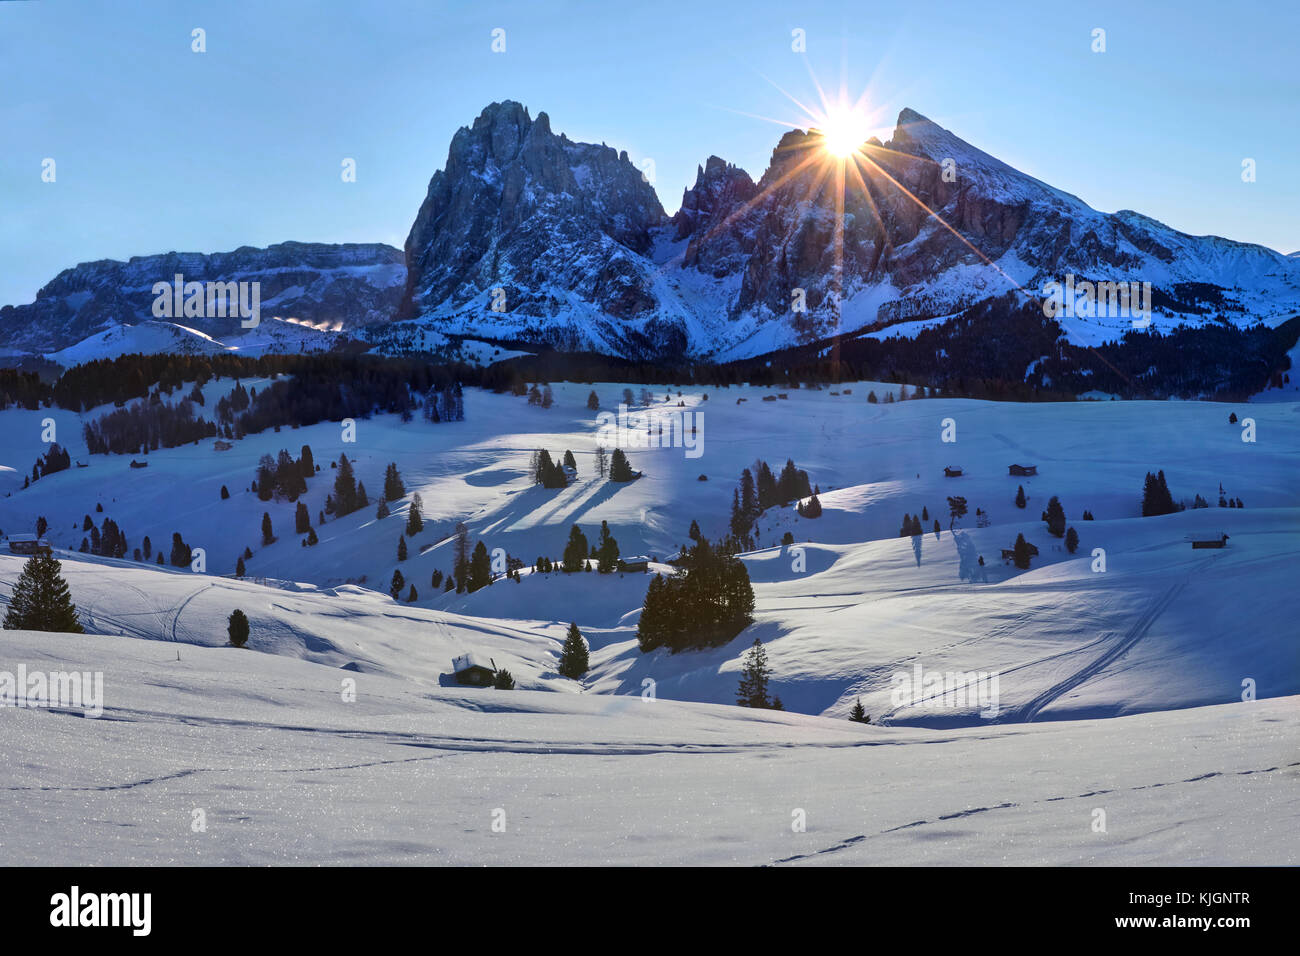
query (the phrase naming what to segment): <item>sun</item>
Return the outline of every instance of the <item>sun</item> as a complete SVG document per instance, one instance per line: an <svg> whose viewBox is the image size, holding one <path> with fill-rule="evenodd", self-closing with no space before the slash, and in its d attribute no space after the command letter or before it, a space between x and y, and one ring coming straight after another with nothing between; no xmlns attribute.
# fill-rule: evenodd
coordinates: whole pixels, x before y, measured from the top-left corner
<svg viewBox="0 0 1300 956"><path fill-rule="evenodd" d="M842 160L846 160L860 150L871 134L868 117L859 111L849 108L838 107L827 110L819 126L823 139L823 147L829 154Z"/></svg>

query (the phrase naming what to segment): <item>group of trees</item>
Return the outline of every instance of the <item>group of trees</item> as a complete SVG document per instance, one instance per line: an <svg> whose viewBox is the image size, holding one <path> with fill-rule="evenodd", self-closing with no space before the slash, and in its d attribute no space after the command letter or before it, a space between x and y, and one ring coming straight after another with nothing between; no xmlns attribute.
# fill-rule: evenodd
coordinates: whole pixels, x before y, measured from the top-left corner
<svg viewBox="0 0 1300 956"><path fill-rule="evenodd" d="M1181 508L1174 500L1167 484L1163 470L1159 470L1156 474L1146 473L1141 508L1141 516L1156 516L1178 512Z"/></svg>
<svg viewBox="0 0 1300 956"><path fill-rule="evenodd" d="M174 404L157 401L142 402L129 407L115 409L84 425L83 432L88 451L93 454L126 454L173 447L217 435L217 426L206 419L195 417L193 404L186 399Z"/></svg>
<svg viewBox="0 0 1300 956"><path fill-rule="evenodd" d="M88 532L88 537L84 537L81 543L80 552L115 558L124 558L128 550L127 538L112 518L104 517L101 528L96 528L89 514L83 518L82 530Z"/></svg>
<svg viewBox="0 0 1300 956"><path fill-rule="evenodd" d="M35 482L44 476L68 469L71 464L70 454L58 444L54 442L44 456L39 457L32 467L30 482ZM29 486L25 482L24 487Z"/></svg>
<svg viewBox="0 0 1300 956"><path fill-rule="evenodd" d="M738 542L745 544L752 542L754 524L765 509L775 506L788 506L791 502L815 495L806 471L797 468L792 459L788 459L779 476L775 475L766 462L759 458L752 467L743 470L737 488L734 492L729 525L731 536ZM820 501L815 508L820 515Z"/></svg>
<svg viewBox="0 0 1300 956"><path fill-rule="evenodd" d="M288 499L291 503L307 491L307 479L313 476L317 470L310 446L303 444L300 459L295 460L287 449L281 449L276 459L266 453L260 459L253 487L261 501Z"/></svg>
<svg viewBox="0 0 1300 956"><path fill-rule="evenodd" d="M701 538L688 553L684 551L675 574L669 577L656 574L650 581L637 631L640 648L644 653L662 646L674 652L693 647L715 646L729 641L751 623L754 604L753 591L745 565L728 551L714 548L707 539Z"/></svg>

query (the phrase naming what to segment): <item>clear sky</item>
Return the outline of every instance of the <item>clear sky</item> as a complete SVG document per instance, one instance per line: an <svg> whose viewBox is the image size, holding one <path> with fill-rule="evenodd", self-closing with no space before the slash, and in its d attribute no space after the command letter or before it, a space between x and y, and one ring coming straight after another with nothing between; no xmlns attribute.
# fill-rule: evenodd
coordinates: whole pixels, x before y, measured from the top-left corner
<svg viewBox="0 0 1300 956"><path fill-rule="evenodd" d="M515 99L550 116L555 131L625 149L638 164L653 159L656 189L671 213L702 162L714 153L760 176L782 129L761 116L798 124L801 113L785 95L815 103L818 85L867 95L886 139L900 108L909 106L993 155L1104 210L1135 209L1185 231L1257 242L1287 253L1300 250L1300 3L1294 0L1068 2L734 2L730 0L630 2L338 0L167 0L0 0L0 304L28 302L59 270L84 261L178 250L211 252L286 240L403 242L433 173L444 165L451 135L493 100ZM357 182L339 177L344 157L357 160ZM193 28L206 30L206 53L191 51ZM1256 160L1256 182L1241 181L1244 158ZM54 158L56 182L42 182L42 162ZM1095 28L1105 29L1106 52L1092 52ZM791 50L795 29L805 31L806 54ZM505 30L505 53L491 50L495 28Z"/></svg>

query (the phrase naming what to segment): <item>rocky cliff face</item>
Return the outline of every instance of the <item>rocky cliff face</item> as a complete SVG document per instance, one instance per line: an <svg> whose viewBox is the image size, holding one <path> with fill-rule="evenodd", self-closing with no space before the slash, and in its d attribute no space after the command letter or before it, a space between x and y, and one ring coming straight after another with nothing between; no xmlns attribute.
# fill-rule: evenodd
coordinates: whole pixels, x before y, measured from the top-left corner
<svg viewBox="0 0 1300 956"><path fill-rule="evenodd" d="M545 112L532 119L522 105L509 101L488 106L470 127L461 128L453 137L445 168L434 175L406 243L407 281L401 311L403 318L433 314L455 323L471 316L487 335L522 337L571 349L644 340L651 349L672 346L655 335L661 301L654 289L655 269L648 259L652 244L651 231L665 223L666 217L654 191L626 155L606 146L576 143L552 132Z"/></svg>
<svg viewBox="0 0 1300 956"><path fill-rule="evenodd" d="M435 175L407 243L408 283L402 312L444 331L604 351L641 359L678 351L714 359L746 356L840 332L949 315L1011 290L1039 300L1043 284L1072 274L1095 281L1150 281L1167 309L1162 321L1279 321L1300 309L1300 263L1270 250L1217 238L1187 236L1133 212L1104 214L982 152L912 110L903 110L891 140L866 142L858 161L842 164L827 155L818 131L791 131L782 136L760 181L716 156L708 158L672 219L665 219L652 191L629 161L607 147L573 143L553 133L544 113L532 121L519 103L494 104L453 139L446 168ZM1129 319L1076 319L1066 326L1082 342L1113 338L1130 328ZM491 290L503 290L493 311Z"/></svg>
<svg viewBox="0 0 1300 956"><path fill-rule="evenodd" d="M99 332L153 321L154 283L171 283L177 273L188 281L259 282L262 317L279 316L330 328L350 329L391 319L404 287L405 271L401 251L383 244L326 244L286 242L263 249L248 247L217 254L177 253L134 257L128 261L101 260L66 269L39 291L33 304L0 307L0 346L31 352L51 352L68 347ZM177 317L177 322L210 335L225 336L242 333L238 319Z"/></svg>

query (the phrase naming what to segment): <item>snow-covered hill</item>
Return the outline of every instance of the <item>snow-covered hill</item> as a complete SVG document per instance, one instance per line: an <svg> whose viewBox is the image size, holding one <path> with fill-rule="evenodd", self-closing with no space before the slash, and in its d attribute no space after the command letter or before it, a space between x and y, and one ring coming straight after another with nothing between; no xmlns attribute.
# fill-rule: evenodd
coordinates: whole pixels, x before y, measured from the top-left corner
<svg viewBox="0 0 1300 956"><path fill-rule="evenodd" d="M463 649L494 657L529 686L576 689L553 672L565 625L576 620L594 649L588 692L635 695L652 679L665 697L720 703L733 701L741 656L756 635L764 639L786 707L806 713L843 715L860 695L876 716L897 723L985 723L974 706L935 712L891 702L892 680L918 662L942 672L1002 672L1000 721L1112 715L1237 700L1248 677L1263 697L1300 693L1300 663L1289 635L1288 576L1300 550L1300 500L1293 481L1300 456L1300 405L1278 403L1237 408L1255 422L1257 442L1246 443L1227 406L1207 403L1085 403L1021 405L940 399L871 404L891 386L855 382L835 390L793 390L784 401L761 387L655 392L653 410L701 413L702 456L688 459L681 448L627 450L642 479L620 486L593 478L597 421L585 403L590 386L556 384L554 408L541 409L513 396L467 391L467 421L440 425L381 416L358 423L357 442L345 444L332 423L251 436L220 452L210 442L153 452L143 470L116 456L86 456L77 436L81 416L54 410L0 412L6 497L0 498L0 530L27 532L42 515L54 546L76 552L85 516L114 519L135 548L147 534L155 550L168 548L174 531L206 554L208 576L125 562L67 560L74 593L104 630L208 644L221 641L230 607L245 607L264 651L434 681ZM710 538L723 534L739 473L760 456L778 469L789 456L820 486L823 516L810 520L778 507L759 520L759 551L745 556L757 597L756 623L724 648L680 654L640 653L634 633L648 578L640 574L525 575L469 595L441 593L430 578L453 568L451 529L463 519L473 540L531 563L543 553L557 559L573 523L593 539L606 520L625 555L675 556L693 519ZM304 499L321 543L306 548L292 531L295 504L260 500L248 490L259 457L305 444L321 467ZM387 462L397 462L409 494L382 520L372 509L317 524L338 454L346 453L374 498ZM1160 518L1138 517L1144 474L1162 468L1177 499L1217 501L1219 485L1246 507L1195 509ZM19 488L43 446L40 420L49 416L77 459L89 462ZM527 463L536 448L576 454L580 480L558 492L530 484ZM1037 518L1055 494L1081 543L1071 556ZM399 563L396 550L412 492L423 497L426 529L408 540L409 558ZM1041 553L1022 573L999 559L1021 532ZM303 583L290 591L224 579L247 546L249 577ZM419 592L417 601L394 603L386 596L395 569ZM898 538L902 517L925 511L925 536ZM1223 551L1192 551L1186 538L1230 534ZM949 533L949 495L967 497L969 514ZM621 385L594 385L606 408L620 399ZM262 546L259 521L270 513L278 541ZM1034 478L1009 477L1012 462L1038 465ZM0 580L13 582L21 563L5 557ZM386 627L397 632L381 647L364 635ZM213 381L205 387L209 406L231 383ZM956 443L940 440L948 419L956 425ZM944 465L962 465L962 478L944 478ZM1023 511L1012 500L1021 485L1029 499ZM788 531L802 554L779 544Z"/></svg>
<svg viewBox="0 0 1300 956"><path fill-rule="evenodd" d="M77 709L0 709L6 804L0 819L0 842L10 865L345 864L818 864L1295 865L1300 859L1296 773L1297 697L1125 718L945 730L866 727L841 720L656 699L421 687L406 681L267 654L102 637L0 631L0 669L102 672L104 714L81 720Z"/></svg>

